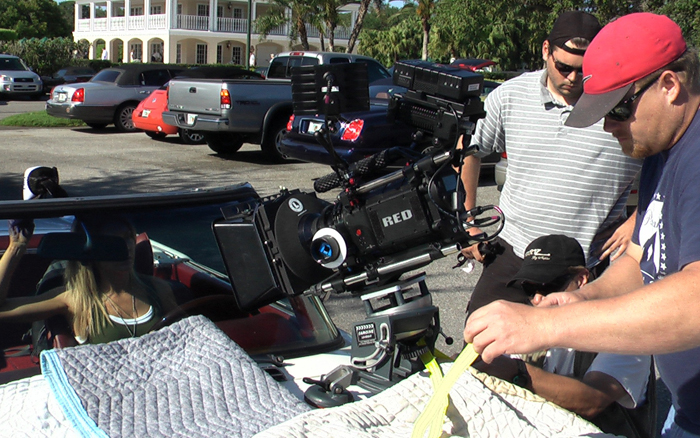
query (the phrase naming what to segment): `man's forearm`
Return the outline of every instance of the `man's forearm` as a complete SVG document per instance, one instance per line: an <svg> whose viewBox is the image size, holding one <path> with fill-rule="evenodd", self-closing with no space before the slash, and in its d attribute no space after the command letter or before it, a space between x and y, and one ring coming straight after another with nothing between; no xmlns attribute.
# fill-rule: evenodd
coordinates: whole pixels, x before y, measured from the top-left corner
<svg viewBox="0 0 700 438"><path fill-rule="evenodd" d="M464 159L460 177L466 194L465 205L466 210L469 210L473 208L477 205L476 201L476 197L481 163L481 159L472 155Z"/></svg>
<svg viewBox="0 0 700 438"><path fill-rule="evenodd" d="M613 297L628 293L643 286L643 281L639 267L638 261L632 256L624 254L608 267L600 277L577 291L580 295L589 300L607 298Z"/></svg>
<svg viewBox="0 0 700 438"><path fill-rule="evenodd" d="M599 389L593 387L577 379L550 373L528 364L527 368L530 375L532 391L549 401L554 403L585 418L593 418L599 414L612 403L625 394L625 390L612 377L607 376L613 383L609 394Z"/></svg>

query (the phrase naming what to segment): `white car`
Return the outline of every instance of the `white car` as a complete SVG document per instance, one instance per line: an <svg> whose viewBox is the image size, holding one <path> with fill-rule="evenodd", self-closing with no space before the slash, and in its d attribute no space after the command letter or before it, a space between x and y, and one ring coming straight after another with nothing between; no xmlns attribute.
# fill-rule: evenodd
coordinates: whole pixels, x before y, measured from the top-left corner
<svg viewBox="0 0 700 438"><path fill-rule="evenodd" d="M25 64L23 60L16 56L4 54L0 54L0 100L12 97L23 96L28 96L34 99L40 98L43 94L43 84L40 76L35 73Z"/></svg>

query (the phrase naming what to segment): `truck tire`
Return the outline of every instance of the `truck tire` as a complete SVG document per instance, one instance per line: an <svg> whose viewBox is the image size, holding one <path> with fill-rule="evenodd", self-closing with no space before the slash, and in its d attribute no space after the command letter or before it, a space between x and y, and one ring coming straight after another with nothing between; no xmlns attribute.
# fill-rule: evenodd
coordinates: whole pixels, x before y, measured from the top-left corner
<svg viewBox="0 0 700 438"><path fill-rule="evenodd" d="M238 151L243 146L243 140L238 134L218 133L205 133L204 136L205 141L211 150L221 155L232 154Z"/></svg>
<svg viewBox="0 0 700 438"><path fill-rule="evenodd" d="M132 132L136 131L132 118L132 114L136 108L136 103L126 103L119 107L116 112L114 118L114 123L118 131L123 132Z"/></svg>
<svg viewBox="0 0 700 438"><path fill-rule="evenodd" d="M193 131L188 129L180 128L178 130L178 134L183 143L188 144L201 144L205 143L204 136L200 131Z"/></svg>
<svg viewBox="0 0 700 438"><path fill-rule="evenodd" d="M264 140L261 145L261 148L265 156L269 161L277 163L285 161L287 158L281 153L280 146L281 140L286 132L286 127L289 117L279 117L269 124L267 131L263 134Z"/></svg>

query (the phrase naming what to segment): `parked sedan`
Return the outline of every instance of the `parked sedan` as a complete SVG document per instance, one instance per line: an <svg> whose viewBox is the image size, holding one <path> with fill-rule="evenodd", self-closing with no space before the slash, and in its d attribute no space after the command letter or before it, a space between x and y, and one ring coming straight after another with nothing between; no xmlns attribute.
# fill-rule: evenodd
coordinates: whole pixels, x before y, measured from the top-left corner
<svg viewBox="0 0 700 438"><path fill-rule="evenodd" d="M66 67L59 70L50 76L42 76L42 79L45 93L50 93L52 88L58 85L65 84L88 82L96 73L96 71L89 67L80 67L72 66L70 67Z"/></svg>
<svg viewBox="0 0 700 438"><path fill-rule="evenodd" d="M144 130L147 135L154 139L161 139L169 135L178 134L183 142L187 144L204 144L204 137L202 133L164 123L162 113L167 110L167 84L154 91L145 99L141 101L133 113L132 118L135 128ZM264 79L261 75L252 71L235 67L205 66L183 70L176 78L228 79Z"/></svg>
<svg viewBox="0 0 700 438"><path fill-rule="evenodd" d="M46 105L47 114L57 117L82 120L89 126L95 129L101 129L113 123L120 132L134 132L137 128L133 125L132 114L139 103L153 92L185 69L181 67L172 67L161 64L128 64L117 67L103 69L88 82L77 84L66 84L55 87Z"/></svg>

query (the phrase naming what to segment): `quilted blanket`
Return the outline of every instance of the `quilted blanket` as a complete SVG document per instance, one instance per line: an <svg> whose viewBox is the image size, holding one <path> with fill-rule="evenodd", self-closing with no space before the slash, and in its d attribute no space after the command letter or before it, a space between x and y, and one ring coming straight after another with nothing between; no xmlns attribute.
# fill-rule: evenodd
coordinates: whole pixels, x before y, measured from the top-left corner
<svg viewBox="0 0 700 438"><path fill-rule="evenodd" d="M238 346L205 317L196 316L188 318L157 332L140 337L110 343L42 352L42 372L51 391L74 430L83 436L136 437L248 437L311 409L269 376Z"/></svg>
<svg viewBox="0 0 700 438"><path fill-rule="evenodd" d="M529 438L562 437L610 437L585 420L519 387L471 369L472 372L463 373L450 391L450 402L443 428L442 436L492 438L498 437ZM429 376L424 372L416 374L371 398L335 408L311 411L258 434L254 438L411 438L414 423L428 402L433 391ZM442 372L447 372L451 364L444 364Z"/></svg>

